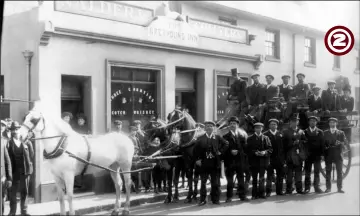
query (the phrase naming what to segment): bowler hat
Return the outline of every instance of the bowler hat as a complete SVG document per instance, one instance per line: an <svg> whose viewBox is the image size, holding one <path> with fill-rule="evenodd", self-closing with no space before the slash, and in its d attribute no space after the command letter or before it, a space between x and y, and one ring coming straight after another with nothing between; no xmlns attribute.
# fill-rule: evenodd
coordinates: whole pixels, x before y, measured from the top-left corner
<svg viewBox="0 0 360 216"><path fill-rule="evenodd" d="M270 125L271 122L274 122L278 124L279 124L279 120L275 119L271 119L268 121Z"/></svg>
<svg viewBox="0 0 360 216"><path fill-rule="evenodd" d="M274 76L270 74L269 74L265 76L265 78L270 77L274 80Z"/></svg>
<svg viewBox="0 0 360 216"><path fill-rule="evenodd" d="M133 124L136 125L141 124L141 121L139 120L134 120Z"/></svg>
<svg viewBox="0 0 360 216"><path fill-rule="evenodd" d="M65 118L63 117L68 116L72 119L73 117L72 113L68 112L63 112L62 114L62 118Z"/></svg>
<svg viewBox="0 0 360 216"><path fill-rule="evenodd" d="M333 121L338 122L338 119L333 117L332 117L328 119L328 122Z"/></svg>
<svg viewBox="0 0 360 216"><path fill-rule="evenodd" d="M290 118L290 120L299 120L300 119L298 113L294 113Z"/></svg>
<svg viewBox="0 0 360 216"><path fill-rule="evenodd" d="M335 84L337 83L333 80L329 80L327 83L328 85L331 84Z"/></svg>
<svg viewBox="0 0 360 216"><path fill-rule="evenodd" d="M12 131L21 127L19 123L17 121L13 121L10 127L10 131L11 129Z"/></svg>
<svg viewBox="0 0 360 216"><path fill-rule="evenodd" d="M259 122L258 122L254 124L254 127L259 126L264 127L263 123Z"/></svg>
<svg viewBox="0 0 360 216"><path fill-rule="evenodd" d="M290 78L292 78L288 75L283 75L281 78L283 79L287 77Z"/></svg>
<svg viewBox="0 0 360 216"><path fill-rule="evenodd" d="M319 121L319 119L315 116L312 116L308 117L308 120L315 119L313 120Z"/></svg>
<svg viewBox="0 0 360 216"><path fill-rule="evenodd" d="M305 79L305 75L302 73L298 73L296 76L296 77L303 76Z"/></svg>
<svg viewBox="0 0 360 216"><path fill-rule="evenodd" d="M5 125L6 126L7 126L7 122L3 120L1 120L1 124Z"/></svg>
<svg viewBox="0 0 360 216"><path fill-rule="evenodd" d="M257 73L256 73L252 75L251 74L251 78L255 77L256 76L261 76Z"/></svg>
<svg viewBox="0 0 360 216"><path fill-rule="evenodd" d="M205 121L204 124L205 125L209 124L213 126L217 126L216 125L214 121Z"/></svg>
<svg viewBox="0 0 360 216"><path fill-rule="evenodd" d="M115 120L114 123L116 125L122 125L123 124L122 121L118 120Z"/></svg>
<svg viewBox="0 0 360 216"><path fill-rule="evenodd" d="M231 116L233 117L230 117L228 121L229 123L232 122L232 121L237 123L238 125L240 123L239 119L235 116Z"/></svg>
<svg viewBox="0 0 360 216"><path fill-rule="evenodd" d="M138 130L137 127L133 126L130 126L130 131L137 131Z"/></svg>

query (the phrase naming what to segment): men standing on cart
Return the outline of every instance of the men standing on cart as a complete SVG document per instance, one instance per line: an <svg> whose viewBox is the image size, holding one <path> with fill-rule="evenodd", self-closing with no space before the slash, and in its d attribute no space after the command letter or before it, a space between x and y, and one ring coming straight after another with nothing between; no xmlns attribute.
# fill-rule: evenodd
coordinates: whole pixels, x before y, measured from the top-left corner
<svg viewBox="0 0 360 216"><path fill-rule="evenodd" d="M292 94L293 88L289 83L290 76L288 75L284 75L280 78L282 78L283 84L279 85L279 94L281 98L282 96L287 103L289 100L289 99L291 92Z"/></svg>
<svg viewBox="0 0 360 216"><path fill-rule="evenodd" d="M316 114L322 111L322 99L320 93L321 88L316 86L312 89L314 93L315 94L310 95L308 100L309 108L309 112L314 112L312 113Z"/></svg>
<svg viewBox="0 0 360 216"><path fill-rule="evenodd" d="M263 96L265 88L265 86L264 85L259 83L259 76L260 76L257 72L250 77L252 78L254 83L246 89L246 98L248 106L248 113L253 116L256 116L257 120L260 121L262 117L264 108L263 106L264 100Z"/></svg>
<svg viewBox="0 0 360 216"><path fill-rule="evenodd" d="M232 202L234 183L234 176L235 172L238 180L238 187L237 189L240 200L244 201L248 201L248 198L246 197L245 184L244 174L245 168L248 164L247 156L245 154L247 142L247 135L245 131L240 132L239 125L239 119L234 116L229 119L230 130L223 138L228 141L229 145L228 149L225 151L224 156L225 173L227 181L227 198L226 202Z"/></svg>
<svg viewBox="0 0 360 216"><path fill-rule="evenodd" d="M337 176L337 188L339 193L345 193L342 189L342 182L343 178L342 173L343 160L342 153L343 146L347 143L346 137L343 131L337 129L338 120L335 118L328 118L330 129L324 132L325 146L325 153L326 175L326 193L331 192L331 180L332 164L335 163Z"/></svg>
<svg viewBox="0 0 360 216"><path fill-rule="evenodd" d="M233 101L237 101L235 102L239 104L238 108L239 107L238 113L234 113L235 116L239 115L241 111L243 111L244 108L246 108L246 94L247 82L240 77L237 68L231 69L232 75L235 79L235 80L231 86L230 89L228 97L228 100Z"/></svg>
<svg viewBox="0 0 360 216"><path fill-rule="evenodd" d="M322 94L321 98L322 98L323 105L322 107L325 112L325 113L330 114L330 111L337 111L341 110L340 97L335 87L336 82L332 80L331 80L327 82L328 86L328 89L323 91Z"/></svg>
<svg viewBox="0 0 360 216"><path fill-rule="evenodd" d="M271 75L267 75L265 76L267 84L264 89L263 101L265 106L263 117L265 122L266 121L269 119L268 114L269 114L269 110L272 109L269 102L274 98L279 96L279 87L273 84L272 83L274 79L275 78ZM272 108L276 109L276 106Z"/></svg>

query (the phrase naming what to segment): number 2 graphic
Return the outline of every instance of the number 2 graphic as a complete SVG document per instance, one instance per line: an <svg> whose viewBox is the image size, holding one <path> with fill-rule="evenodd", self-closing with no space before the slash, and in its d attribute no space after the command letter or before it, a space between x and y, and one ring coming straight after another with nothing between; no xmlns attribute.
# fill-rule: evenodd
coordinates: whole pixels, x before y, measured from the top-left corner
<svg viewBox="0 0 360 216"><path fill-rule="evenodd" d="M347 45L346 44L345 41L344 43L346 36L343 34L337 33L339 34L334 34L333 36L335 39L333 45L334 46L339 46L343 47Z"/></svg>

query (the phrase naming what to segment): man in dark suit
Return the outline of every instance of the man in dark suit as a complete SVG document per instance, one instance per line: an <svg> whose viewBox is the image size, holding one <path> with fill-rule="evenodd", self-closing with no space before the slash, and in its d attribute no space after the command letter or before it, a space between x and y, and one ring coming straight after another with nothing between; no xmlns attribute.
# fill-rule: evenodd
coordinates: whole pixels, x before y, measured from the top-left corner
<svg viewBox="0 0 360 216"><path fill-rule="evenodd" d="M255 133L253 135L249 136L247 141L248 145L247 149L247 153L249 157L249 161L252 178L252 200L259 198L266 199L265 192L265 172L270 162L270 156L272 152L272 147L269 138L261 133L263 129L264 125L259 122L254 124ZM259 178L259 183L258 181Z"/></svg>
<svg viewBox="0 0 360 216"><path fill-rule="evenodd" d="M279 195L284 195L283 192L283 185L284 173L285 159L283 143L283 136L281 132L277 130L279 122L277 119L270 119L269 122L269 130L264 133L265 136L269 137L271 143L272 149L273 150L270 157L270 164L267 170L266 194L267 198L271 195L272 189L272 178L274 174L274 170L276 170L276 194Z"/></svg>
<svg viewBox="0 0 360 216"><path fill-rule="evenodd" d="M298 84L296 84L293 88L293 90L290 95L290 100L285 114L285 118L290 118L293 113L297 113L297 107L303 107L308 105L308 97L310 92L310 88L308 84L304 82L305 76L303 73L298 73L296 77L298 78ZM296 100L291 100L293 98Z"/></svg>
<svg viewBox="0 0 360 216"><path fill-rule="evenodd" d="M322 111L322 99L320 95L320 87L315 86L312 90L313 90L314 94L310 95L308 100L309 108L309 112L314 112L312 113L316 114Z"/></svg>
<svg viewBox="0 0 360 216"><path fill-rule="evenodd" d="M248 201L245 190L244 171L248 163L246 154L245 154L247 135L245 131L240 132L239 125L239 119L234 116L229 119L230 131L226 134L225 134L223 138L228 141L229 145L228 149L225 151L224 156L225 173L227 180L227 198L226 202L232 202L234 183L234 177L235 172L238 180L238 189L237 187L239 198L243 201Z"/></svg>
<svg viewBox="0 0 360 216"><path fill-rule="evenodd" d="M228 97L228 100L237 100L237 102L241 105L240 107L241 109L244 105L246 101L246 94L247 82L240 77L238 72L237 68L231 70L232 74L232 75L235 79L234 83L231 85Z"/></svg>
<svg viewBox="0 0 360 216"><path fill-rule="evenodd" d="M247 87L246 94L246 98L248 106L248 111L252 116L256 116L256 118L260 120L263 114L263 109L264 109L263 105L264 101L264 96L263 98L265 86L264 85L259 83L259 76L261 76L257 73L251 76L251 79L252 77L254 83L251 86Z"/></svg>
<svg viewBox="0 0 360 216"><path fill-rule="evenodd" d="M206 184L210 174L211 182L211 199L214 204L220 204L219 200L220 198L220 179L221 159L221 155L225 152L228 147L228 142L220 136L214 133L215 123L212 121L205 121L205 129L206 133L198 138L195 144L194 151L194 158L196 162L196 165L200 167L201 184L200 195L200 199L199 206L206 204L206 195L207 197Z"/></svg>
<svg viewBox="0 0 360 216"><path fill-rule="evenodd" d="M316 127L318 120L318 118L314 116L310 116L308 119L309 123L309 127L305 131L305 135L307 139L306 147L307 153L307 157L305 161L305 193L309 193L311 185L311 177L312 167L314 164L314 181L313 185L316 193L320 193L324 192L320 188L320 177L321 161L321 157L324 153L324 134L322 130Z"/></svg>
<svg viewBox="0 0 360 216"><path fill-rule="evenodd" d="M344 95L340 97L340 101L341 107L342 108L344 112L349 112L353 111L354 107L354 97L351 96L351 90L350 86L345 86L343 90Z"/></svg>
<svg viewBox="0 0 360 216"><path fill-rule="evenodd" d="M1 156L1 176L0 174L1 180L1 185L0 185L2 193L0 194L1 196L1 215L4 215L4 209L5 193L7 189L11 187L12 183L12 172L11 161L9 155L8 150L6 146L8 141L8 139L3 136L6 128L7 123L3 120L1 120L1 144L0 142L1 148L0 152Z"/></svg>
<svg viewBox="0 0 360 216"><path fill-rule="evenodd" d="M287 170L286 190L286 194L292 194L293 190L293 185L294 171L295 173L295 184L297 193L303 194L302 179L302 170L303 162L306 158L306 155L304 146L306 143L306 137L303 130L298 128L299 118L297 113L290 117L290 127L283 132L283 142L286 156Z"/></svg>
<svg viewBox="0 0 360 216"><path fill-rule="evenodd" d="M326 175L326 193L331 192L331 179L332 165L334 162L336 166L337 180L337 187L339 193L345 193L342 189L342 182L343 178L342 173L343 160L342 155L342 150L343 146L347 143L347 140L344 132L337 129L337 125L338 121L336 118L328 118L330 129L324 132L325 146L325 153Z"/></svg>
<svg viewBox="0 0 360 216"><path fill-rule="evenodd" d="M325 112L329 114L330 111L337 111L341 110L340 97L336 89L335 88L335 81L330 80L329 82L328 80L328 89L323 91L321 96L323 104L322 107Z"/></svg>
<svg viewBox="0 0 360 216"><path fill-rule="evenodd" d="M273 84L272 83L274 79L275 78L271 75L267 75L265 76L267 84L264 89L263 99L264 103L264 112L263 116L267 122L268 118L269 120L268 113L271 108L269 104L269 101L273 99L274 97L278 97L279 95L279 87ZM275 108L277 107L272 107Z"/></svg>
<svg viewBox="0 0 360 216"><path fill-rule="evenodd" d="M279 93L280 97L284 97L285 102L286 101L289 101L289 97L293 89L293 88L290 84L289 86L289 82L290 76L288 75L284 75L281 77L283 81L283 84L279 85Z"/></svg>

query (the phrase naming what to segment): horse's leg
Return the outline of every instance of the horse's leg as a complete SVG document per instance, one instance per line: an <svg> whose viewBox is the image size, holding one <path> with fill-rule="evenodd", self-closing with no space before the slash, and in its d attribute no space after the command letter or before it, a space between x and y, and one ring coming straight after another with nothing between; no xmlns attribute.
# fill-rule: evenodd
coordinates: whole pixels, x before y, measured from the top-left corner
<svg viewBox="0 0 360 216"><path fill-rule="evenodd" d="M125 181L126 195L126 200L124 205L124 209L123 210L122 215L129 215L130 213L130 195L131 191L130 190L132 183L131 178L131 174L129 173L125 173L124 176ZM126 172L127 172L131 170L131 162L125 166L122 166L122 169Z"/></svg>
<svg viewBox="0 0 360 216"><path fill-rule="evenodd" d="M194 184L194 193L193 198L196 202L197 199L198 191L198 184L200 175L199 168L198 166L194 166L194 176L193 180Z"/></svg>
<svg viewBox="0 0 360 216"><path fill-rule="evenodd" d="M168 190L168 194L165 199L164 203L167 204L172 202L172 186L173 170L173 166L174 165L170 164L170 169L166 171L167 178Z"/></svg>
<svg viewBox="0 0 360 216"><path fill-rule="evenodd" d="M59 177L54 175L54 181L55 179L58 195L58 197L60 205L60 215L66 215L65 204L65 200L66 188L64 180Z"/></svg>
<svg viewBox="0 0 360 216"><path fill-rule="evenodd" d="M122 181L121 177L119 173L115 173L111 172L110 174L112 179L113 180L116 192L116 198L115 202L114 209L111 214L112 215L118 215L120 210L119 210L121 206L120 200L121 196L121 191L123 182ZM114 170L118 170L121 168L116 164L114 164L109 167ZM126 192L128 191L127 189Z"/></svg>
<svg viewBox="0 0 360 216"><path fill-rule="evenodd" d="M189 188L187 198L185 199L185 203L190 203L192 202L193 192L193 174L194 170L191 168L191 164L190 167L187 168L186 171L187 176L188 180L188 186Z"/></svg>
<svg viewBox="0 0 360 216"><path fill-rule="evenodd" d="M180 169L179 166L175 166L175 175L174 180L175 192L173 202L176 203L179 201L179 194L178 187L180 176L181 167Z"/></svg>
<svg viewBox="0 0 360 216"><path fill-rule="evenodd" d="M75 212L73 204L73 198L74 180L75 176L73 172L67 172L65 173L64 174L63 179L65 183L66 192L67 198L69 205L69 215L75 215Z"/></svg>

